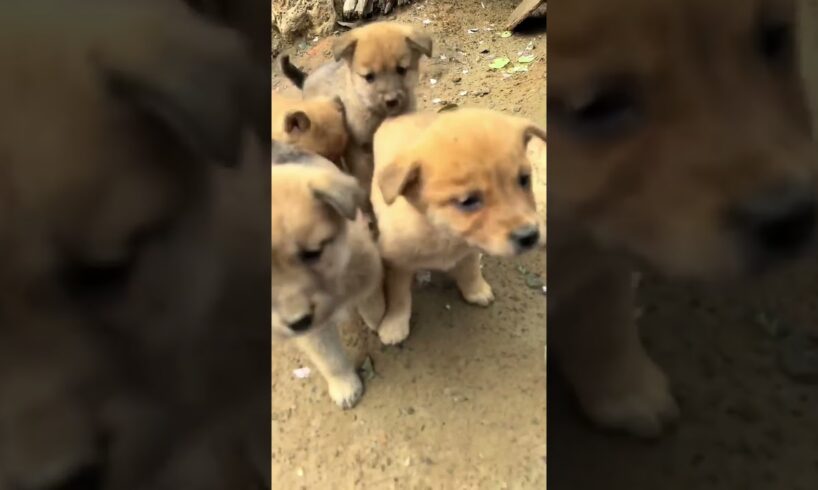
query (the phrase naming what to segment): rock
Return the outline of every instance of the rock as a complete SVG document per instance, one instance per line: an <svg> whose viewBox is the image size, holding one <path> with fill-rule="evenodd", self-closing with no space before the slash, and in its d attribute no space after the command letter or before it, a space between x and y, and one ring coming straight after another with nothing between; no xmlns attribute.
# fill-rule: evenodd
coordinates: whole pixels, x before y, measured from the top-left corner
<svg viewBox="0 0 818 490"><path fill-rule="evenodd" d="M455 77L451 80L455 83L458 83L462 81L462 77L456 76L458 77Z"/></svg>
<svg viewBox="0 0 818 490"><path fill-rule="evenodd" d="M279 31L284 41L291 42L296 38L303 35L314 36L323 36L332 32L336 21L336 14L332 0L276 0L271 7L273 28Z"/></svg>

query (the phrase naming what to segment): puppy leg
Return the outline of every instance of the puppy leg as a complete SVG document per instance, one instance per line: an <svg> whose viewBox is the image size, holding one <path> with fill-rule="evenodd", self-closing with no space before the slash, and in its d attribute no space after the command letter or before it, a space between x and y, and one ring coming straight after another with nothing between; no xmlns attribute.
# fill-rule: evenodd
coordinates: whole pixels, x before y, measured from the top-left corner
<svg viewBox="0 0 818 490"><path fill-rule="evenodd" d="M448 273L455 281L464 299L469 303L482 306L488 306L494 299L494 295L491 287L484 278L480 266L480 253L471 253L456 264Z"/></svg>
<svg viewBox="0 0 818 490"><path fill-rule="evenodd" d="M342 408L347 409L353 407L362 396L364 387L344 349L336 326L330 325L303 336L294 338L297 346L305 353L327 381L330 395L333 401Z"/></svg>
<svg viewBox="0 0 818 490"><path fill-rule="evenodd" d="M636 436L657 437L666 425L678 416L678 408L670 392L667 379L661 370L649 357L640 341L633 311L633 290L630 270L622 265L614 265L598 271L592 280L576 291L571 300L559 304L550 318L549 346L553 347L560 360L560 366L572 384L587 415L600 426L626 431Z"/></svg>
<svg viewBox="0 0 818 490"><path fill-rule="evenodd" d="M382 277L379 276L377 287L358 305L358 312L367 327L375 331L377 331L381 322L384 317L386 306L382 283Z"/></svg>
<svg viewBox="0 0 818 490"><path fill-rule="evenodd" d="M374 162L374 158L371 149L362 148L359 144L350 143L345 154L346 163L349 170L350 174L354 176L369 196L371 192L371 184L373 176Z"/></svg>
<svg viewBox="0 0 818 490"><path fill-rule="evenodd" d="M414 272L389 266L385 270L385 283L387 309L383 319L378 329L378 334L382 343L388 345L398 344L406 339L410 332L410 324L412 301L411 290Z"/></svg>

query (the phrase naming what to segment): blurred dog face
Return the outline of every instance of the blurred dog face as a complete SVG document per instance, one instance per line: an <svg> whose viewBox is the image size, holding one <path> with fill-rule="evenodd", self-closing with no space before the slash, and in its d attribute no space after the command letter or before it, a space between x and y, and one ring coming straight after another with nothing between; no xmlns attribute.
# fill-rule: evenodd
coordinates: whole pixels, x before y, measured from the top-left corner
<svg viewBox="0 0 818 490"><path fill-rule="evenodd" d="M543 225L538 218L532 187L532 165L527 156L527 148L534 138L545 140L545 131L526 120L487 110L475 109L462 109L442 114L424 130L416 144L398 155L397 160L386 164L379 176L378 183L386 203L391 204L401 194L427 216L432 224L443 232L458 237L492 255L505 256L526 252L537 245L544 234L539 231Z"/></svg>
<svg viewBox="0 0 818 490"><path fill-rule="evenodd" d="M249 92L250 65L243 47L230 31L207 24L182 7L164 1L144 6L102 2L84 3L77 18L89 18L83 28L51 22L38 7L15 1L14 15L3 16L2 28L7 34L26 33L27 57L20 57L12 46L0 46L0 61L4 74L0 83L0 103L8 109L0 118L0 235L4 246L0 265L9 281L43 292L49 291L75 305L92 307L88 311L120 312L120 318L133 318L156 299L173 290L181 250L167 250L174 235L192 235L191 220L204 207L209 161L236 163L240 139L241 97ZM196 249L193 242L179 246Z"/></svg>
<svg viewBox="0 0 818 490"><path fill-rule="evenodd" d="M549 200L552 212L588 227L604 240L620 246L670 273L693 276L718 276L741 273L763 267L804 250L811 240L815 219L815 154L806 99L800 78L795 28L795 6L792 0L721 1L693 0L630 0L608 4L580 0L561 6L560 21L550 34L549 122L552 133Z"/></svg>
<svg viewBox="0 0 818 490"><path fill-rule="evenodd" d="M301 334L326 324L333 316L351 292L344 289L344 278L349 272L348 267L352 253L348 240L347 225L350 220L354 220L364 195L354 178L343 173L328 162L316 157L308 162L279 164L271 166L271 175L272 327L274 332L286 336Z"/></svg>
<svg viewBox="0 0 818 490"><path fill-rule="evenodd" d="M326 158L331 161L338 163L345 151L348 139L348 135L344 119L344 108L339 98L318 97L307 99L292 99L272 94L272 140L291 144L305 150L313 152Z"/></svg>
<svg viewBox="0 0 818 490"><path fill-rule="evenodd" d="M415 87L419 79L418 66L421 55L432 56L432 40L428 35L410 26L392 22L377 22L350 31L335 42L334 51L336 60L344 59L348 65L353 89L359 99L370 112L385 116L392 116L406 112L413 102Z"/></svg>

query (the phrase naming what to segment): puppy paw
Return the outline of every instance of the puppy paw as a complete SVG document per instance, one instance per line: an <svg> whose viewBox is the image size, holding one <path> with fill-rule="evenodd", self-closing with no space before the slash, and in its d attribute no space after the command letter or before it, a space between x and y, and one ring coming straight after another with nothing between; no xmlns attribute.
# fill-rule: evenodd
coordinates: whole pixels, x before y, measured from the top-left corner
<svg viewBox="0 0 818 490"><path fill-rule="evenodd" d="M346 375L334 377L327 380L328 384L330 397L337 405L343 409L349 409L355 406L362 396L364 391L364 387L360 379L356 373L353 372Z"/></svg>
<svg viewBox="0 0 818 490"><path fill-rule="evenodd" d="M624 376L614 376L614 384L603 396L585 401L586 412L593 422L602 427L625 432L641 438L656 438L679 417L679 408L671 393L666 375L651 361L647 358L638 372L621 373Z"/></svg>
<svg viewBox="0 0 818 490"><path fill-rule="evenodd" d="M381 341L385 345L395 345L404 341L409 336L410 330L408 319L396 318L385 318L378 329L378 335Z"/></svg>
<svg viewBox="0 0 818 490"><path fill-rule="evenodd" d="M466 302L480 306L488 306L494 301L495 297L492 288L485 280L482 279L473 285L471 285L467 288L462 288L461 293Z"/></svg>

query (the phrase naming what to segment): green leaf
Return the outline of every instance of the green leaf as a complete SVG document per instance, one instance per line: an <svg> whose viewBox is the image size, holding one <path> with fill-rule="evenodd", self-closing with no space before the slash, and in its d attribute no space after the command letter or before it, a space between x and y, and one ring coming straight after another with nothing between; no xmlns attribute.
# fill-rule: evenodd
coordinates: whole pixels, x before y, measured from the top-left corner
<svg viewBox="0 0 818 490"><path fill-rule="evenodd" d="M499 58L495 58L489 66L490 66L490 68L495 70L504 68L506 66L510 63L510 59L506 57L501 57Z"/></svg>
<svg viewBox="0 0 818 490"><path fill-rule="evenodd" d="M500 35L501 38L507 38L512 36L512 32L508 31L503 31Z"/></svg>
<svg viewBox="0 0 818 490"><path fill-rule="evenodd" d="M534 61L536 56L532 55L524 55L519 57L517 61L520 63L530 63Z"/></svg>

